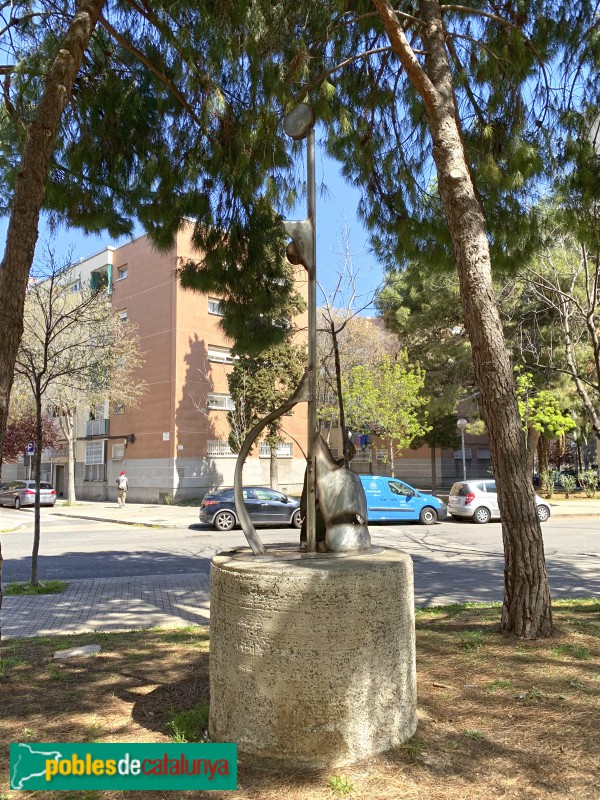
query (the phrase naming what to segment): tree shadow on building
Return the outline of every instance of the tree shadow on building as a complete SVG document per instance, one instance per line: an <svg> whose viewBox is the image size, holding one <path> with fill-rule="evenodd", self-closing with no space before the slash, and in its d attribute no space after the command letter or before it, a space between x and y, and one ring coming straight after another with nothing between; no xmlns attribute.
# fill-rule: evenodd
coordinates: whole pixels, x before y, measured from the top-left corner
<svg viewBox="0 0 600 800"><path fill-rule="evenodd" d="M202 497L210 490L222 484L224 477L217 459L209 453L215 448L214 443L222 437L217 429L215 415L223 412L209 410L209 394L216 394L215 384L222 376L216 375L208 355L208 343L194 334L193 338L189 338L186 352L183 358L185 365L185 377L179 384L179 395L176 399L175 424L176 433L175 482L177 487L174 499L178 501Z"/></svg>

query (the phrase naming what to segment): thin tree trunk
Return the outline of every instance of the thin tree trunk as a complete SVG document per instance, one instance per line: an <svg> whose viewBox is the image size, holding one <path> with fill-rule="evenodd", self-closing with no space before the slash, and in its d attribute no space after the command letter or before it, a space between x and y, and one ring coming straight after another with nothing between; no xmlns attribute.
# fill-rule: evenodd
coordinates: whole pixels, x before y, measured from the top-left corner
<svg viewBox="0 0 600 800"><path fill-rule="evenodd" d="M436 449L434 445L430 447L431 461L431 471L432 491L432 495L436 495L437 489L436 461Z"/></svg>
<svg viewBox="0 0 600 800"><path fill-rule="evenodd" d="M409 44L389 0L372 0L381 16L392 45L411 81L423 100L433 143L433 153L442 205L452 240L458 271L465 326L471 342L475 374L482 400L486 425L488 430L501 514L505 560L502 629L522 637L531 638L550 635L553 629L550 597L541 530L535 507L532 483L528 472L524 437L518 411L514 378L492 285L490 254L484 219L468 164L459 126L451 73L445 41L446 35L438 0L421 0L420 6L424 23L422 35L427 53L424 71Z"/></svg>
<svg viewBox="0 0 600 800"><path fill-rule="evenodd" d="M271 445L270 450L270 484L271 488L275 490L279 490L278 475L278 464L277 445Z"/></svg>
<svg viewBox="0 0 600 800"><path fill-rule="evenodd" d="M8 407L17 353L23 330L23 314L25 295L37 239L40 211L44 199L47 176L63 112L71 97L75 79L80 67L83 55L106 0L79 0L75 14L63 38L58 52L50 69L36 113L29 127L12 200L4 255L0 267L0 462L7 421Z"/></svg>
<svg viewBox="0 0 600 800"><path fill-rule="evenodd" d="M41 467L43 438L42 415L42 404L41 391L38 384L35 391L36 411L36 431L34 460L35 468L35 493L34 516L34 533L31 566L31 575L30 582L32 586L37 586L39 582L38 573L38 559L40 540L40 497Z"/></svg>
<svg viewBox="0 0 600 800"><path fill-rule="evenodd" d="M75 449L74 426L74 417L77 410L69 408L61 408L60 424L61 430L67 442L68 471L67 482L67 501L68 505L75 505L76 501L75 486Z"/></svg>
<svg viewBox="0 0 600 800"><path fill-rule="evenodd" d="M335 374L339 413L339 420L342 437L342 445L344 464L345 468L349 468L350 462L350 445L347 434L342 389L342 379L341 366L337 333L333 319L330 319L330 331L332 339L332 344L334 356Z"/></svg>
<svg viewBox="0 0 600 800"><path fill-rule="evenodd" d="M391 478L395 477L394 454L393 440L390 436L389 443L389 454L391 473Z"/></svg>
<svg viewBox="0 0 600 800"><path fill-rule="evenodd" d="M529 474L532 479L533 476L536 451L540 435L540 433L537 429L530 427L527 432L527 461Z"/></svg>

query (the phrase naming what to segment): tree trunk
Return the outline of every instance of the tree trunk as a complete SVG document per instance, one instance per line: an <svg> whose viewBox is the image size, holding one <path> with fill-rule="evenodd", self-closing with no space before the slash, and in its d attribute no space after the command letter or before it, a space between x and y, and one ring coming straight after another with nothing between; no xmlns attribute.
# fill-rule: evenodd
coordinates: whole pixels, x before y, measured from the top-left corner
<svg viewBox="0 0 600 800"><path fill-rule="evenodd" d="M35 116L29 127L12 200L4 255L0 268L0 463L16 357L23 330L23 314L25 295L37 239L40 212L44 197L47 176L63 111L72 94L74 81L80 67L83 55L106 0L79 0L76 11L50 69Z"/></svg>
<svg viewBox="0 0 600 800"><path fill-rule="evenodd" d="M391 472L390 473L392 478L395 477L394 455L394 451L393 440L390 436L389 443L389 450L390 468Z"/></svg>
<svg viewBox="0 0 600 800"><path fill-rule="evenodd" d="M67 505L75 505L76 501L75 486L75 451L74 420L77 409L65 408L61 408L60 424L61 430L67 442L68 471L67 482Z"/></svg>
<svg viewBox="0 0 600 800"><path fill-rule="evenodd" d="M277 445L271 445L270 450L270 484L271 488L275 490L279 490L278 475L278 464Z"/></svg>
<svg viewBox="0 0 600 800"><path fill-rule="evenodd" d="M527 432L527 457L528 471L531 479L533 477L537 445L540 437L540 433L537 429L530 427Z"/></svg>
<svg viewBox="0 0 600 800"><path fill-rule="evenodd" d="M345 414L342 391L342 376L339 349L339 345L336 328L333 320L330 320L330 329L334 358L337 398L338 396L339 420L342 437L342 445L344 464L345 468L349 468L351 459L350 452L350 445L346 429Z"/></svg>
<svg viewBox="0 0 600 800"><path fill-rule="evenodd" d="M437 488L436 462L436 449L434 445L430 447L431 461L431 467L432 495L436 496Z"/></svg>
<svg viewBox="0 0 600 800"><path fill-rule="evenodd" d="M42 411L42 405L41 390L38 383L35 390L36 412L36 429L34 461L35 467L35 493L34 516L34 533L31 566L31 575L30 582L32 586L37 586L39 582L38 575L38 558L40 539L40 500L41 464L43 440Z"/></svg>
<svg viewBox="0 0 600 800"><path fill-rule="evenodd" d="M1 542L0 540L0 612L2 607L3 593L2 587L3 585L3 560ZM2 614L0 614L0 643L2 640L2 630L1 626Z"/></svg>
<svg viewBox="0 0 600 800"><path fill-rule="evenodd" d="M485 420L490 439L492 459L501 514L505 561L502 629L521 637L531 638L550 635L553 629L550 597L541 530L534 503L534 495L525 452L525 440L518 411L514 378L492 285L490 254L484 219L472 179L459 127L450 67L445 42L446 35L438 0L421 0L420 6L424 23L422 34L427 54L425 71L410 47L389 0L372 0L381 16L393 47L413 84L423 100L431 134L440 195L456 258L465 326L471 342L475 374L482 400Z"/></svg>

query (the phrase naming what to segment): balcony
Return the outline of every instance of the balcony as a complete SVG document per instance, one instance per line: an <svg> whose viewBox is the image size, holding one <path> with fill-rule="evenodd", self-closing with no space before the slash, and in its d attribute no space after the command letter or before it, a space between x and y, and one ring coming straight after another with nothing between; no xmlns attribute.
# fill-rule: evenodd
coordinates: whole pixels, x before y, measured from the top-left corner
<svg viewBox="0 0 600 800"><path fill-rule="evenodd" d="M86 424L86 430L85 434L86 438L91 437L104 437L108 436L109 426L109 419L97 419L95 420L89 420Z"/></svg>

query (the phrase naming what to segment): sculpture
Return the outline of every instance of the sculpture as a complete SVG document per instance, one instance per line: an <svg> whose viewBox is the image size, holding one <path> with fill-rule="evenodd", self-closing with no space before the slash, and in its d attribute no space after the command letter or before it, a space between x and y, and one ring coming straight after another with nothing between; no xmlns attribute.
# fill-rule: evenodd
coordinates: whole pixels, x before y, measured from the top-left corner
<svg viewBox="0 0 600 800"><path fill-rule="evenodd" d="M293 264L303 264L308 275L308 367L296 391L287 401L260 421L248 434L238 456L234 479L234 495L236 511L246 538L254 554L261 557L265 549L244 506L242 490L242 471L245 460L258 436L265 427L300 402L308 402L308 444L306 486L306 518L308 553L316 553L316 499L318 490L320 508L326 524L326 552L362 551L370 548L365 495L359 478L347 468L336 463L317 429L316 398L316 243L315 228L316 206L315 176L314 113L310 106L300 103L285 117L284 126L287 134L294 140L307 139L307 219L283 222L284 229L292 239L287 249L288 260Z"/></svg>

